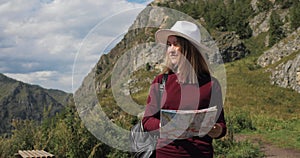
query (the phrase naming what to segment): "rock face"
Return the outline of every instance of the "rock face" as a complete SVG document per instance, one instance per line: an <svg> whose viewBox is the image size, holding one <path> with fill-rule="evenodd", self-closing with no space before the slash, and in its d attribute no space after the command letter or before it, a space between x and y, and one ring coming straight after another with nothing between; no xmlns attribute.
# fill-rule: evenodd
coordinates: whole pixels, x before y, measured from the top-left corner
<svg viewBox="0 0 300 158"><path fill-rule="evenodd" d="M286 38L282 40L271 48L269 50L265 51L263 55L259 57L258 62L258 64L262 66L263 67L274 64L278 62L281 63L273 69L269 70L272 72L271 79L271 83L277 85L281 87L294 89L295 90L300 93L300 53L299 55L300 47L300 28L298 28L298 29ZM281 62L282 59L289 56L293 59L286 61L288 62Z"/></svg>
<svg viewBox="0 0 300 158"><path fill-rule="evenodd" d="M256 5L257 1L258 0L252 0L251 4L254 11L258 13L256 16L249 20L249 25L252 30L252 35L255 37L261 34L261 33L265 33L269 31L270 27L269 20L270 22L271 15L274 10L280 17L280 20L285 24L282 26L283 32L287 33L290 32L290 24L287 20L289 16L289 10L287 9L277 9L281 7L277 6L273 6L275 7L267 11L259 12L259 11ZM265 46L268 46L269 44L268 39L269 41L269 35L266 35L265 38Z"/></svg>
<svg viewBox="0 0 300 158"><path fill-rule="evenodd" d="M252 34L253 36L257 36L261 33L266 32L268 31L270 26L269 27L269 22L271 14L271 12L261 12L252 19L249 22L250 27L253 31Z"/></svg>
<svg viewBox="0 0 300 158"><path fill-rule="evenodd" d="M282 87L294 89L300 93L299 86L299 54L297 57L296 53L300 51L300 28L293 32L294 33L289 34L290 30L290 24L287 20L289 16L289 9L279 9L279 6L274 6L270 10L259 13L254 18L250 20L249 24L253 32L253 36L257 36L264 32L268 32L270 27L269 22L272 11L275 11L279 15L281 20L284 24L282 28L284 32L288 36L276 44L266 51L258 58L257 62L259 66L265 67L270 65L279 63L274 69L268 69L272 72L271 79L271 83ZM292 59L287 61L288 62L283 62L282 59L286 58L290 55ZM265 45L268 46L268 41L269 37L268 34L265 38ZM256 9L255 3L257 0L252 0L252 7Z"/></svg>
<svg viewBox="0 0 300 158"><path fill-rule="evenodd" d="M164 14L164 11L159 8L154 8L150 7L143 10L138 16L135 21L129 29L127 33L124 37L107 55L103 55L98 62L95 69L96 74L95 77L97 82L95 86L98 93L101 89L109 88L111 87L110 78L115 67L124 69L119 73L127 74L140 68L141 67L146 65L146 63L152 63L153 66L157 62L161 61L164 55L164 51L162 47L155 44L154 41L154 32L160 27L168 27L169 23L165 21L170 18ZM166 25L161 25L162 22Z"/></svg>
<svg viewBox="0 0 300 158"><path fill-rule="evenodd" d="M230 62L243 58L249 54L250 54L250 52L245 46L242 40L239 39L238 35L232 32L227 32L216 36L216 41L218 45L220 52L221 55L224 63L229 62Z"/></svg>
<svg viewBox="0 0 300 158"><path fill-rule="evenodd" d="M263 67L273 64L279 61L283 58L290 55L295 52L300 50L300 28L298 28L298 30L294 32L286 38L282 40L271 48L269 50L265 51L263 55L259 57L258 62L258 64L262 66Z"/></svg>
<svg viewBox="0 0 300 158"><path fill-rule="evenodd" d="M271 79L271 83L279 86L285 88L290 88L300 93L300 53L295 59L287 61L286 63L283 63L277 66L272 72Z"/></svg>

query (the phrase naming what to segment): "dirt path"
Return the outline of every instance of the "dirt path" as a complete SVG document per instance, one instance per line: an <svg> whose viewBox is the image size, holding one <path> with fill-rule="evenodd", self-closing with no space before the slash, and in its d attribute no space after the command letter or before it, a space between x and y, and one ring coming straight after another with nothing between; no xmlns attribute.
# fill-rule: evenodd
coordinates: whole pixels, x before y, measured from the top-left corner
<svg viewBox="0 0 300 158"><path fill-rule="evenodd" d="M266 158L300 158L300 152L292 149L285 149L279 148L270 144L263 144L263 149L262 149L265 153Z"/></svg>
<svg viewBox="0 0 300 158"><path fill-rule="evenodd" d="M286 149L277 147L274 145L264 142L259 136L254 138L253 136L243 135L242 135L238 134L240 135L235 135L234 137L236 141L250 140L251 142L256 143L260 142L262 146L262 150L265 154L266 158L300 158L300 151L292 149Z"/></svg>

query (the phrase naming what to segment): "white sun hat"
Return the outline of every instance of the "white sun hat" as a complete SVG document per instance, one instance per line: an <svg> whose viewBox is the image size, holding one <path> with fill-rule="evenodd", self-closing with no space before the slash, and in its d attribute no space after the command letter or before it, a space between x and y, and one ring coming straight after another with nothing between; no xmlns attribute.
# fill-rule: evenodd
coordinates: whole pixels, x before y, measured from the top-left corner
<svg viewBox="0 0 300 158"><path fill-rule="evenodd" d="M187 21L178 21L170 28L172 29L161 29L156 32L155 37L157 43L167 44L167 40L169 35L179 36L184 38L191 42L200 52L204 58L205 60L206 58L207 57L203 55L212 51L207 47L201 43L201 36L200 31L197 25L191 22Z"/></svg>

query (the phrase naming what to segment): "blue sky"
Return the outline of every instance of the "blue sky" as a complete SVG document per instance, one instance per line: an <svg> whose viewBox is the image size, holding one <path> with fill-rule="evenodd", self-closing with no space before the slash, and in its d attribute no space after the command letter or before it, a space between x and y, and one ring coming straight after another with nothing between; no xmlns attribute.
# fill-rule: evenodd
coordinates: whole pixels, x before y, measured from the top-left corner
<svg viewBox="0 0 300 158"><path fill-rule="evenodd" d="M26 1L18 0L2 0L0 3L0 72L12 78L28 83L41 85L42 87L63 90L68 92L72 92L72 71L75 57L82 45L82 43L90 31L101 22L115 15L114 20L109 22L116 27L106 25L108 32L103 33L99 39L97 44L97 48L105 47L108 41L112 41L116 40L116 35L122 35L132 23L138 11L130 12L127 10L141 10L151 1L139 0L91 0L87 1L77 0L30 0ZM84 67L88 70L97 62L101 55L101 52L94 50L93 54L77 63L76 67ZM83 78L89 71L85 71L77 75ZM73 88L74 91L79 86L79 82ZM122 16L117 16L123 14Z"/></svg>

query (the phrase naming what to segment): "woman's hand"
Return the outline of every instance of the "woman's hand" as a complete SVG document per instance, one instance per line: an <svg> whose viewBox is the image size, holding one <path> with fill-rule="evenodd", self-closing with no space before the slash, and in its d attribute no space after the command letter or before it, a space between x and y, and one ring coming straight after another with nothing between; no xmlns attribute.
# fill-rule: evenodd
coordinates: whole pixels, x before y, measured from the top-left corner
<svg viewBox="0 0 300 158"><path fill-rule="evenodd" d="M208 133L209 136L213 138L215 138L219 137L222 133L222 128L220 124L216 123Z"/></svg>

